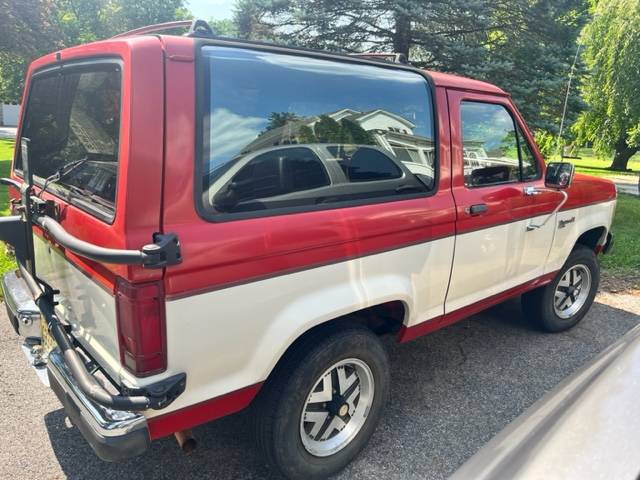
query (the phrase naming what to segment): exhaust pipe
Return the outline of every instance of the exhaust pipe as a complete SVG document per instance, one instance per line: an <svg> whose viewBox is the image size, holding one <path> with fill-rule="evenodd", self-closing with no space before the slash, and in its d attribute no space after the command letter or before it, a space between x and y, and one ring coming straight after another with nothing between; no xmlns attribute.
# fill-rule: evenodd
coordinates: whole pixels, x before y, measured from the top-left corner
<svg viewBox="0 0 640 480"><path fill-rule="evenodd" d="M179 431L174 434L177 442L182 451L186 454L190 454L197 447L197 442L193 436L191 430L182 430L184 431Z"/></svg>

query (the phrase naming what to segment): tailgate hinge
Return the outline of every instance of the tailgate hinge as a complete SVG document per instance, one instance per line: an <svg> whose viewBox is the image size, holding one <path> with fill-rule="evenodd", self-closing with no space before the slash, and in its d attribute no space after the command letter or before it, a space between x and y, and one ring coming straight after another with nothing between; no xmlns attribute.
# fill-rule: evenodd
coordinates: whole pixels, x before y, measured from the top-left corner
<svg viewBox="0 0 640 480"><path fill-rule="evenodd" d="M163 268L167 266L181 263L182 259L179 240L175 233L169 233L165 234L157 233L153 233L153 239L154 243L143 246L142 251L145 256L143 262L144 268Z"/></svg>

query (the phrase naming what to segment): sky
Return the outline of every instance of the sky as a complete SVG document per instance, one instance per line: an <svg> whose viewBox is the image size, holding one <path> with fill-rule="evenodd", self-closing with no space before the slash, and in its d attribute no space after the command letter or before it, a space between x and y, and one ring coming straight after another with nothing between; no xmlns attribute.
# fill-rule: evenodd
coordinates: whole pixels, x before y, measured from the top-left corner
<svg viewBox="0 0 640 480"><path fill-rule="evenodd" d="M200 18L205 20L214 19L230 19L233 15L233 8L235 1L233 0L187 0L188 7L196 18Z"/></svg>

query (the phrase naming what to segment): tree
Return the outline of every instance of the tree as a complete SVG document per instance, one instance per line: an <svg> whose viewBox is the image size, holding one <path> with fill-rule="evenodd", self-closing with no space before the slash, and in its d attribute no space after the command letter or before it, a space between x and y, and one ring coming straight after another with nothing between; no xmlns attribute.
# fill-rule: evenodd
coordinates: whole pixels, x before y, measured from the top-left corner
<svg viewBox="0 0 640 480"><path fill-rule="evenodd" d="M301 119L298 115L292 112L288 112L271 112L268 117L269 122L265 128L265 132L271 130L281 127L285 125L290 122L294 122Z"/></svg>
<svg viewBox="0 0 640 480"><path fill-rule="evenodd" d="M0 0L0 10L2 14L0 18L0 52L13 56L30 55L42 51L42 45L46 45L50 48L55 48L59 43L60 32L55 20L55 0Z"/></svg>
<svg viewBox="0 0 640 480"><path fill-rule="evenodd" d="M5 0L0 0L0 47L0 101L7 102L19 102L22 92L23 80L29 61L42 53L43 45L53 50L62 46L61 33L56 21L54 0L23 0L19 1Z"/></svg>
<svg viewBox="0 0 640 480"><path fill-rule="evenodd" d="M237 36L241 38L255 40L276 40L277 36L271 26L264 21L267 16L269 8L268 1L262 0L236 0L234 11L234 22L236 26Z"/></svg>
<svg viewBox="0 0 640 480"><path fill-rule="evenodd" d="M613 161L609 168L616 170L626 170L630 158L640 150L640 97L638 93L640 82L640 0L601 0L593 5L593 20L585 27L580 39L584 47L584 59L591 72L582 85L584 98L589 108L582 113L575 127L581 139L591 142L598 153L608 155L613 154Z"/></svg>
<svg viewBox="0 0 640 480"><path fill-rule="evenodd" d="M184 7L184 0L19 0L0 0L0 8L3 13L0 17L0 100L18 102L22 91L23 80L28 64L34 59L46 53L78 44L106 38L125 31L146 25L186 18L190 15Z"/></svg>
<svg viewBox="0 0 640 480"><path fill-rule="evenodd" d="M236 24L233 20L227 19L217 19L211 18L208 22L212 29L214 33L218 36L233 38L238 36L238 30Z"/></svg>
<svg viewBox="0 0 640 480"><path fill-rule="evenodd" d="M462 69L461 73L495 83L511 94L521 113L533 129L540 132L550 132L553 137L557 135L566 92L568 79L576 53L576 39L588 19L588 9L584 0L540 0L529 3L522 11L523 19L518 29L492 32L493 41L488 45L485 60ZM584 106L575 83L569 93L566 124L572 124ZM584 71L583 65L579 61L576 66L578 76Z"/></svg>

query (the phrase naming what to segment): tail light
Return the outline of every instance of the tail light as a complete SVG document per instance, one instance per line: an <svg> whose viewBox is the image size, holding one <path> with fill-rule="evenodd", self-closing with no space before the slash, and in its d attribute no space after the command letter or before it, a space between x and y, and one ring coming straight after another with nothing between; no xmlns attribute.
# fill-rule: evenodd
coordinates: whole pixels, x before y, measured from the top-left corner
<svg viewBox="0 0 640 480"><path fill-rule="evenodd" d="M161 282L137 284L131 284L118 277L116 284L116 305L119 343L121 364L136 376L147 376L165 371L167 363L164 291Z"/></svg>

